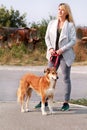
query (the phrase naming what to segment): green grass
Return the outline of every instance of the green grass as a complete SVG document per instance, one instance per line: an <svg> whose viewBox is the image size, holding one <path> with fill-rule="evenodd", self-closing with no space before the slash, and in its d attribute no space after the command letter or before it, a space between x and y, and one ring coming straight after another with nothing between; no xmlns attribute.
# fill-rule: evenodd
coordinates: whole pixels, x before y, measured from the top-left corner
<svg viewBox="0 0 87 130"><path fill-rule="evenodd" d="M43 65L47 64L46 55L46 49L44 49L44 47L40 45L41 47L41 48L39 47L34 50L31 48L28 47L30 46L27 47L23 44L19 45L21 46L16 46L14 45L11 49L7 48L0 48L0 65L18 65L22 66L31 65L37 66L36 65L40 66L38 65Z"/></svg>
<svg viewBox="0 0 87 130"><path fill-rule="evenodd" d="M82 99L78 99L76 100L72 99L71 98L70 103L81 105L87 106L87 99L83 98Z"/></svg>
<svg viewBox="0 0 87 130"><path fill-rule="evenodd" d="M47 65L46 52L46 45L42 42L40 42L36 44L36 47L34 51L33 48L33 44L28 44L28 46L25 46L22 42L19 46L14 44L15 43L12 43L12 47L11 48L4 46L6 47L1 47L0 50L0 65L16 65L21 66L32 65L34 66ZM73 65L87 65L87 61L86 59L83 61L79 60L77 63L75 59L75 61ZM85 56L83 55L81 54L81 56ZM77 54L77 58L78 60L78 56ZM86 52L85 53L87 56ZM86 50L87 52L87 49Z"/></svg>

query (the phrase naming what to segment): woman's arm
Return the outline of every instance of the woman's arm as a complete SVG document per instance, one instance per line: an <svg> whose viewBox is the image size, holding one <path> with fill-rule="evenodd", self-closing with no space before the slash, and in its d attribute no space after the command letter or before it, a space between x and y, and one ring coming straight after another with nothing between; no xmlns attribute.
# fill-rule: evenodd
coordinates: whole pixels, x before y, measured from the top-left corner
<svg viewBox="0 0 87 130"><path fill-rule="evenodd" d="M62 47L61 49L63 52L69 49L75 45L76 41L76 31L75 26L71 23L70 22L69 31L69 35L68 33L69 37L69 42Z"/></svg>

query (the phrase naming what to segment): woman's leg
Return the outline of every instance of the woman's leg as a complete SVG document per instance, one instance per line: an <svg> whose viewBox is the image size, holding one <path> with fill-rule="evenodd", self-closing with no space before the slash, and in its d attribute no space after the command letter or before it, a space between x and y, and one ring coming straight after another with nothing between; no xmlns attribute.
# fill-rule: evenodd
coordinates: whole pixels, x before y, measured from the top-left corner
<svg viewBox="0 0 87 130"><path fill-rule="evenodd" d="M60 62L60 65L63 76L64 88L64 93L65 91L64 96L64 100L65 100L63 105L65 105L61 108L64 110L68 110L69 108L69 107L68 103L70 99L71 89L71 81L70 77L71 65L69 68L66 64L64 58L62 58Z"/></svg>
<svg viewBox="0 0 87 130"><path fill-rule="evenodd" d="M65 100L66 102L70 100L71 88L71 81L70 77L71 65L69 68L66 64L64 58L62 58L60 62L60 65L63 76L64 87L65 89L64 88L65 92L64 96L65 94Z"/></svg>

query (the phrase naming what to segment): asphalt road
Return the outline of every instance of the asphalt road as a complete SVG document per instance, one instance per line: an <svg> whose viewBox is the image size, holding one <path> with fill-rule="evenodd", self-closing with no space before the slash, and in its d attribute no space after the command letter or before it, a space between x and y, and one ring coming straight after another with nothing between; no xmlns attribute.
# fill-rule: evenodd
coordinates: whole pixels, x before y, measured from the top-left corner
<svg viewBox="0 0 87 130"><path fill-rule="evenodd" d="M43 75L44 74L43 72L46 67L44 66L29 66L25 67L17 66L19 67L13 66L0 66L0 101L16 101L16 92L19 85L19 81L22 75L25 75L23 74L30 72L28 73L33 73L39 76ZM72 88L71 97L72 99L87 98L87 66L73 66L72 69L71 74ZM54 100L59 101L63 101L64 95L64 86L63 88L62 76L61 71L60 68L58 72L59 78L56 85L55 95ZM31 98L32 101L39 101L40 99L40 98L34 91Z"/></svg>
<svg viewBox="0 0 87 130"><path fill-rule="evenodd" d="M70 103L70 111L66 111L64 112L60 111L61 103L57 102L52 105L54 106L53 108L56 113L52 115L48 114L47 116L42 116L40 108L36 110L32 108L38 103L36 102L30 102L29 107L31 111L27 113L21 113L20 110L20 105L16 104L18 103L14 101L15 102L0 102L0 130L87 130L87 108L74 105L71 105ZM48 113L48 108L47 111Z"/></svg>

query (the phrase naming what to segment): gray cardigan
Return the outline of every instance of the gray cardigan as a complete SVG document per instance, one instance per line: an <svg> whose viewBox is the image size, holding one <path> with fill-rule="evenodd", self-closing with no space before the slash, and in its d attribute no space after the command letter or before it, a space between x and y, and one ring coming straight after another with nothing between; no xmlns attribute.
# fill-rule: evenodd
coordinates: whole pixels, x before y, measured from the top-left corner
<svg viewBox="0 0 87 130"><path fill-rule="evenodd" d="M73 62L75 58L75 54L73 50L73 46L76 42L76 32L75 27L73 23L69 22L66 20L64 23L59 39L59 49L60 47L63 51L63 54L62 54L64 58L67 65L70 66L71 66L71 65ZM49 49L54 48L55 50L56 41L56 37L57 29L58 21L57 19L55 20L50 21L50 23L48 25L45 37L45 41L47 46L47 54L46 56L49 61L50 59L50 55L51 57L49 50Z"/></svg>

